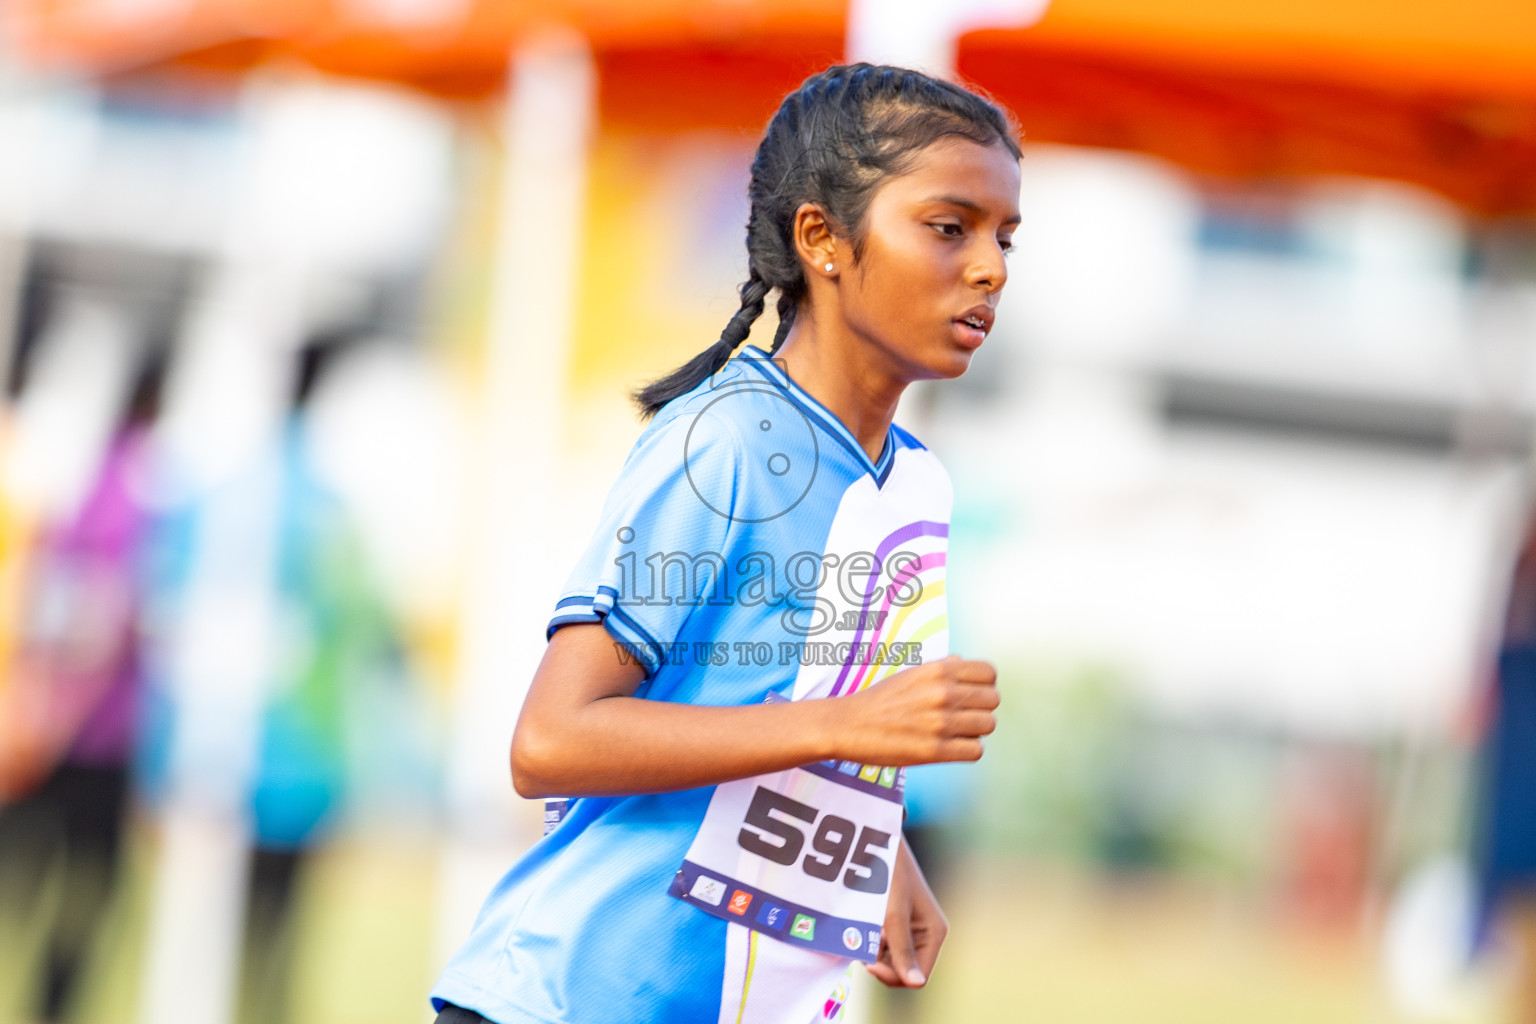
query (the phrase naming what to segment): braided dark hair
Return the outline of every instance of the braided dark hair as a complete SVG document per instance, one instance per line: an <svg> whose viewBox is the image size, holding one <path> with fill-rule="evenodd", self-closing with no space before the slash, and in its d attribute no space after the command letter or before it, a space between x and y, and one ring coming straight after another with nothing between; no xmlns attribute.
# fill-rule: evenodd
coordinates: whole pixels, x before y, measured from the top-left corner
<svg viewBox="0 0 1536 1024"><path fill-rule="evenodd" d="M905 68L860 64L833 67L809 78L784 100L770 121L753 160L748 191L751 205L747 226L748 279L740 288L741 304L716 343L673 372L638 389L633 396L647 419L667 402L688 392L725 365L763 311L768 294L777 289L779 326L770 351L777 351L787 336L808 287L793 240L795 214L806 201L818 204L841 232L851 239L854 260L863 254L864 215L882 181L906 171L917 152L943 138L956 135L983 145L1003 144L1016 158L1022 155L1013 125L997 105L961 87Z"/></svg>

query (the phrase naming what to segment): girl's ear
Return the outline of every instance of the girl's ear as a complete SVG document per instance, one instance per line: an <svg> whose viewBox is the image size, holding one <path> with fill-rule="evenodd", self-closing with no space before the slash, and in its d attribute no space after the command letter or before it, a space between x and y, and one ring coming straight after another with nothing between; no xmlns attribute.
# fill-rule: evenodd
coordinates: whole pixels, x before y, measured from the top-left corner
<svg viewBox="0 0 1536 1024"><path fill-rule="evenodd" d="M805 202L796 210L793 223L793 238L796 251L808 277L812 275L834 276L841 268L838 263L840 252L839 239L822 208L813 203Z"/></svg>

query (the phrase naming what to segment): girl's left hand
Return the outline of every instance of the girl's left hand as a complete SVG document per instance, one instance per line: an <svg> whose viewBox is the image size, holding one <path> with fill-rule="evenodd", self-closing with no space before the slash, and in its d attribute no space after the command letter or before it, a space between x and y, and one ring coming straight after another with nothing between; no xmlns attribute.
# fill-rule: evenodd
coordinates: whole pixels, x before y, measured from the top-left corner
<svg viewBox="0 0 1536 1024"><path fill-rule="evenodd" d="M899 845L877 963L867 965L868 972L889 987L921 987L926 984L948 930L948 923L904 839Z"/></svg>

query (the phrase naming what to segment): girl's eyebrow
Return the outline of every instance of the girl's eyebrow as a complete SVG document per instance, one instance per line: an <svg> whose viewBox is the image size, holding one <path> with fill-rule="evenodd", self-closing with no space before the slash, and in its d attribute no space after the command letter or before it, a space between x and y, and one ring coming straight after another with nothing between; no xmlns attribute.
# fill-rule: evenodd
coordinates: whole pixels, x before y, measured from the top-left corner
<svg viewBox="0 0 1536 1024"><path fill-rule="evenodd" d="M952 205L981 213L981 205L971 200L958 196L948 194L928 198L927 203Z"/></svg>
<svg viewBox="0 0 1536 1024"><path fill-rule="evenodd" d="M982 205L970 199L955 195L946 194L928 198L926 202L936 204L945 204L954 206L978 213L984 212ZM1002 223L1006 224L1019 224L1022 219L1020 214L1015 213Z"/></svg>

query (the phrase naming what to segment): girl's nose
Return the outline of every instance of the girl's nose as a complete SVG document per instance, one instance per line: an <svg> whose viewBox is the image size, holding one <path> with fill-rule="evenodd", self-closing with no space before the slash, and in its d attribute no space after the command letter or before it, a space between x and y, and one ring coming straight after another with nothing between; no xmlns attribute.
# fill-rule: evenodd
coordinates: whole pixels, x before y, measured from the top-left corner
<svg viewBox="0 0 1536 1024"><path fill-rule="evenodd" d="M994 243L986 246L973 263L969 275L969 283L973 286L991 292L999 291L1006 282L1008 274L1006 261L1002 247Z"/></svg>

